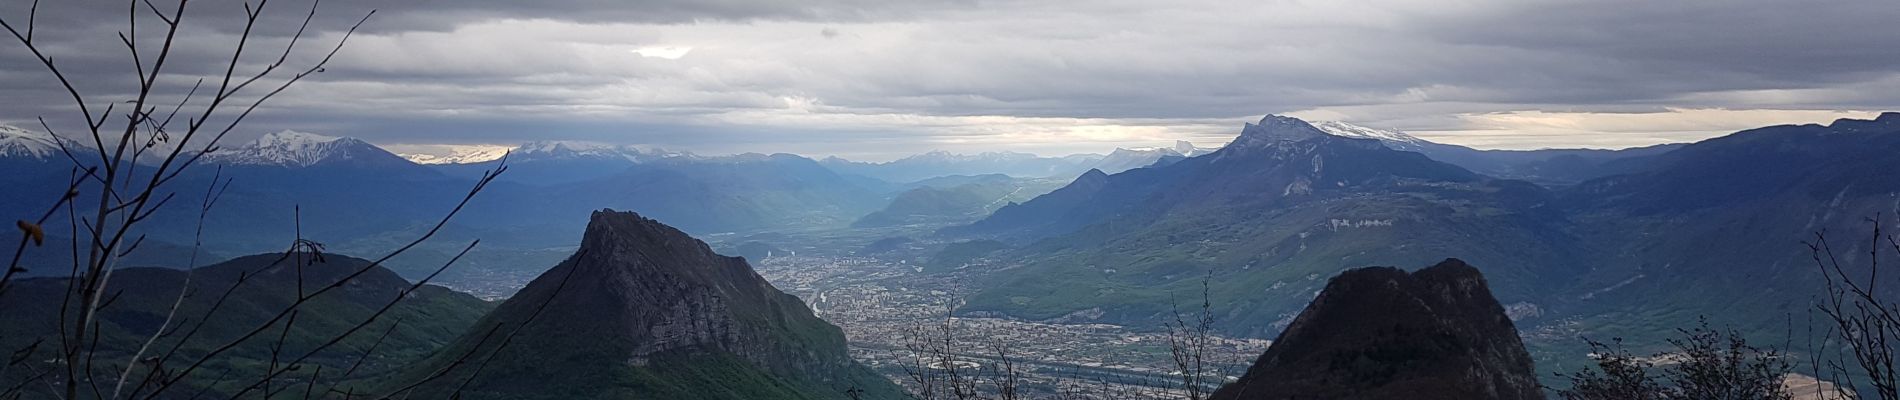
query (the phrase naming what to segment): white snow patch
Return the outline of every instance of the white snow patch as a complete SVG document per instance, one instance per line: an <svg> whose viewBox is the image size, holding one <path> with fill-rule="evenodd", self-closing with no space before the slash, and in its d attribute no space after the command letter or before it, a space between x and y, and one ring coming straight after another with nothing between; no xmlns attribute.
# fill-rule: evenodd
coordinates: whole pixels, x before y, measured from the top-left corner
<svg viewBox="0 0 1900 400"><path fill-rule="evenodd" d="M1311 124L1315 127L1331 135L1351 138L1372 139L1388 143L1415 145L1423 144L1428 142L1400 131L1372 128L1339 121L1319 121Z"/></svg>

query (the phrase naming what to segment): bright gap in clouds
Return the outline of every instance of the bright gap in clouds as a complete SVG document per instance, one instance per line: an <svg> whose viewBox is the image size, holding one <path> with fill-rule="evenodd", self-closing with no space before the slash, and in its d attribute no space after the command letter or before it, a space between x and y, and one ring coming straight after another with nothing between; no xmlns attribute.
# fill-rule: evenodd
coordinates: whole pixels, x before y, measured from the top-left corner
<svg viewBox="0 0 1900 400"><path fill-rule="evenodd" d="M1460 129L1437 131L1413 131L1416 136L1430 140L1486 149L1603 148L1626 148L1661 144L1694 142L1760 127L1789 124L1828 124L1839 119L1872 119L1879 115L1878 111L1826 110L1726 109L1671 109L1659 112L1627 113L1523 111L1458 115L1465 125Z"/></svg>
<svg viewBox="0 0 1900 400"><path fill-rule="evenodd" d="M690 46L647 46L634 49L632 52L643 57L658 58L672 60L680 59L694 49Z"/></svg>

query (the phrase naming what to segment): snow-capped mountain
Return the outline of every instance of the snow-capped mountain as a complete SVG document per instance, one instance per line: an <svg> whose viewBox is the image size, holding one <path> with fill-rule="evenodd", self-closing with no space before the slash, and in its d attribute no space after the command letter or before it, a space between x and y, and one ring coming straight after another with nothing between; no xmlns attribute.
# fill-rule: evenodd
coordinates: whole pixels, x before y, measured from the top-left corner
<svg viewBox="0 0 1900 400"><path fill-rule="evenodd" d="M1340 121L1321 121L1312 123L1314 127L1332 135L1344 137L1378 140L1395 149L1409 151L1416 151L1430 142L1399 131L1373 128L1362 126Z"/></svg>
<svg viewBox="0 0 1900 400"><path fill-rule="evenodd" d="M579 141L533 141L506 150L509 173L502 176L502 180L541 185L576 182L606 177L638 165L662 163L682 163L722 160L740 156L703 157L690 153L666 150L637 145L624 145ZM490 159L453 163L430 163L431 169L454 176L476 177L496 166L499 156Z"/></svg>
<svg viewBox="0 0 1900 400"><path fill-rule="evenodd" d="M62 158L60 143L64 142L69 150L78 151L92 147L73 140L55 136L47 133L30 130L13 126L0 125L0 158L40 160L46 160Z"/></svg>
<svg viewBox="0 0 1900 400"><path fill-rule="evenodd" d="M398 152L397 155L416 163L427 165L458 164L465 164L491 161L499 159L508 154L513 148L498 146L444 146L444 150L432 152Z"/></svg>
<svg viewBox="0 0 1900 400"><path fill-rule="evenodd" d="M311 133L286 130L268 134L248 144L238 147L221 149L205 157L207 162L216 164L246 166L269 166L297 168L331 164L341 164L365 166L391 164L412 164L407 160L376 146L358 139L343 137L334 137Z"/></svg>
<svg viewBox="0 0 1900 400"><path fill-rule="evenodd" d="M578 141L536 141L522 144L509 152L511 162L527 162L549 160L622 160L633 163L694 156L689 153L647 148L631 145L615 145L602 143Z"/></svg>
<svg viewBox="0 0 1900 400"><path fill-rule="evenodd" d="M1176 141L1173 146L1164 147L1118 148L1095 162L1089 168L1112 174L1132 169L1153 166L1158 162L1171 161L1211 153L1219 148L1203 148L1186 141Z"/></svg>

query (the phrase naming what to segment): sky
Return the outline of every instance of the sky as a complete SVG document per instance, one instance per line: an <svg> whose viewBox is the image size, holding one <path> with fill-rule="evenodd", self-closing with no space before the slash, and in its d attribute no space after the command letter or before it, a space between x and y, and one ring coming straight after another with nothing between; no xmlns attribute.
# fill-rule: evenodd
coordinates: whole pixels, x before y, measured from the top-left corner
<svg viewBox="0 0 1900 400"><path fill-rule="evenodd" d="M1402 130L1432 140L1484 148L1626 147L1699 140L1757 126L1864 118L1900 107L1900 9L1885 0L1730 0L1161 1L611 0L324 0L287 64L305 66L321 57L357 19L376 11L325 67L265 104L232 135L239 139L285 129L355 137L404 152L439 152L542 140L575 140L645 145L705 153L776 152L882 161L927 151L1019 151L1053 155L1171 144L1175 139L1216 146L1238 134L1241 124L1271 113ZM65 0L40 3L35 40L98 105L130 97L134 68L117 33L127 31L127 1ZM201 77L215 82L244 26L242 4L229 0L193 1L159 93L177 100ZM0 45L0 123L37 127L40 116L61 131L82 126L66 93L18 42ZM267 3L239 73L268 65L311 8L308 0L274 0ZM143 9L136 41L151 55L163 32ZM32 1L2 0L0 17L19 26Z"/></svg>

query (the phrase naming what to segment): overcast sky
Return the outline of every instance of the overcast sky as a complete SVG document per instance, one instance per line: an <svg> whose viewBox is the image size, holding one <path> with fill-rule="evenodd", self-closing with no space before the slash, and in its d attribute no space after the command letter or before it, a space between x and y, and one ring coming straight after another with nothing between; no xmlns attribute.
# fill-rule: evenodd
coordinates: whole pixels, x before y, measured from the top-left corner
<svg viewBox="0 0 1900 400"><path fill-rule="evenodd" d="M244 135L287 129L351 136L406 150L439 149L423 145L507 145L532 140L581 140L650 145L706 153L787 152L878 160L936 149L957 151L1012 150L1054 155L1167 144L1179 138L1216 146L1238 133L1240 124L1270 113L1404 130L1429 139L1484 148L1623 147L1695 140L1760 125L1826 121L1900 107L1900 8L1885 0L1579 1L1012 1L542 0L325 0L295 61L309 61L363 13L381 8L325 70L280 96L245 125ZM64 0L41 3L38 42L98 99L126 96L130 59L115 33L126 29L126 1ZM60 126L78 126L64 93L17 42L0 44L0 122L31 126L40 115ZM198 77L215 74L242 23L237 1L203 0L193 3L167 93L180 94ZM274 0L266 7L259 43L271 46L292 33L310 4L304 0ZM0 16L18 24L30 0L0 0ZM157 37L156 20L141 21L142 43ZM277 56L261 52L244 67L257 68Z"/></svg>

